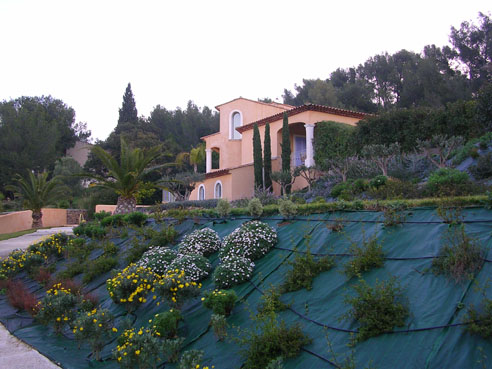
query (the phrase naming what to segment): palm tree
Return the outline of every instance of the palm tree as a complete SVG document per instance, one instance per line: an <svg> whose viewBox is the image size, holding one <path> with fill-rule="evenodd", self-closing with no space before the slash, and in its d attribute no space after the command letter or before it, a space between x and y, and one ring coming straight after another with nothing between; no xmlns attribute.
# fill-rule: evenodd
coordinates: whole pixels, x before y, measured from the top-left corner
<svg viewBox="0 0 492 369"><path fill-rule="evenodd" d="M41 208L54 202L59 196L63 194L63 188L55 177L48 181L48 172L43 172L36 175L32 172L28 170L28 177L25 178L19 175L15 178L16 184L7 186L6 189L13 192L17 196L22 196L24 203L24 207L32 211L32 228L40 228L43 226L42 219L42 213Z"/></svg>
<svg viewBox="0 0 492 369"><path fill-rule="evenodd" d="M205 149L204 145L199 145L195 148L192 148L190 152L183 152L179 153L176 157L176 162L178 166L182 168L185 166L185 162L189 162L193 167L196 174L198 171L198 165L205 160Z"/></svg>
<svg viewBox="0 0 492 369"><path fill-rule="evenodd" d="M136 210L136 196L140 190L144 187L143 177L148 173L158 168L148 166L161 155L161 147L157 146L145 151L138 148L131 150L128 146L125 140L121 137L121 153L119 162L111 155L98 146L93 147L91 151L101 161L108 171L107 178L96 174L85 173L84 176L97 180L90 186L97 186L113 190L119 195L117 205L114 214L123 214L132 212Z"/></svg>

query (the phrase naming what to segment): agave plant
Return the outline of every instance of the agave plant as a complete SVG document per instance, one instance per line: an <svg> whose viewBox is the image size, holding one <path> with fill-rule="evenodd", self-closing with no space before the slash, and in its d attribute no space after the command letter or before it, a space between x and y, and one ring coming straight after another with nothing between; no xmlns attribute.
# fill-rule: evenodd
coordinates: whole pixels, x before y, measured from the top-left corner
<svg viewBox="0 0 492 369"><path fill-rule="evenodd" d="M149 165L161 155L161 147L157 146L145 151L138 148L132 150L128 146L125 140L121 137L121 153L119 162L111 155L98 146L93 147L91 151L103 164L106 168L108 173L105 177L95 174L86 173L84 176L97 180L90 186L97 186L107 188L116 192L119 196L117 201L117 205L114 214L123 214L135 211L136 207L136 196L140 191L146 187L143 179L146 174L158 168Z"/></svg>
<svg viewBox="0 0 492 369"><path fill-rule="evenodd" d="M54 178L48 181L48 172L37 173L37 175L30 171L29 170L27 179L19 175L15 179L16 184L7 186L6 189L13 192L15 196L19 196L23 198L24 203L24 207L32 211L32 228L40 228L43 226L42 219L42 213L41 209L45 206L55 202L59 196L63 194L63 186Z"/></svg>

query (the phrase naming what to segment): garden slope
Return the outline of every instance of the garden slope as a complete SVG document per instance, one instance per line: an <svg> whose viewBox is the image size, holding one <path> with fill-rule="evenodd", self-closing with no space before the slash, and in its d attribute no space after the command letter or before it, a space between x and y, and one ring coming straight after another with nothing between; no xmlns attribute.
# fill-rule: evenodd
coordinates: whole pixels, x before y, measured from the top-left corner
<svg viewBox="0 0 492 369"><path fill-rule="evenodd" d="M384 229L381 212L342 212L304 217L283 225L278 218L261 219L277 229L279 240L277 247L257 262L252 281L233 288L241 299L228 320L230 324L245 329L252 329L255 322L250 319L251 312L255 312L262 293L272 285L279 286L290 267L287 262L294 259L296 252L306 251L309 245L312 253L346 254L351 242L359 242L374 235L382 244L387 258L383 267L364 274L364 278L372 286L375 281L397 276L403 286L410 310L406 325L395 332L370 339L355 346L355 358L359 367L364 367L372 360L373 366L380 369L401 368L481 368L480 346L484 352L492 351L492 342L470 335L458 323L462 323L467 310L459 307L481 304L482 295L473 288L474 280L456 284L443 276L436 276L430 270L433 256L437 255L442 242L441 238L448 228L437 215L435 209L417 209L410 212L405 224ZM356 322L340 319L350 309L343 301L357 279L349 280L342 272L349 256L337 256L335 268L315 278L312 291L303 290L282 295L282 301L291 305L290 309L279 313L279 318L291 324L299 321L305 333L313 340L298 357L285 361L285 369L332 368L333 356L328 347L327 337L340 361L351 352L346 346L357 327ZM16 312L1 295L0 300L0 320L11 332L66 368L118 368L116 362L110 359L115 342L109 342L103 351L104 362L89 361L90 349L83 345L80 351L69 330L64 337L56 337L52 330L33 322L28 314ZM184 323L180 327L180 336L186 336L185 349L200 349L205 351L203 363L218 369L240 368L242 363L239 346L228 338L225 342L217 342L208 324L211 312L203 307L199 298L183 306ZM466 233L480 241L486 251L486 259L492 260L491 245L492 211L478 208L464 210ZM222 238L248 219L242 218L223 222L203 220L201 226L188 221L176 226L181 236L195 228L205 225L217 231ZM110 309L117 318L117 327L124 315L124 309L112 302L107 293L105 283L109 273L91 282L86 289L100 296L101 307ZM150 300L139 308L132 317L136 327L145 326L153 315L167 308ZM474 281L483 287L492 272L492 263L486 262ZM327 226L340 217L344 220L344 230L339 233L332 232ZM42 291L40 285L19 274L31 291ZM114 239L123 254L130 245L130 241ZM204 281L202 290L214 289L209 277ZM215 267L218 263L217 254L209 258ZM229 328L229 337L237 335L236 330ZM166 363L165 368L177 368Z"/></svg>

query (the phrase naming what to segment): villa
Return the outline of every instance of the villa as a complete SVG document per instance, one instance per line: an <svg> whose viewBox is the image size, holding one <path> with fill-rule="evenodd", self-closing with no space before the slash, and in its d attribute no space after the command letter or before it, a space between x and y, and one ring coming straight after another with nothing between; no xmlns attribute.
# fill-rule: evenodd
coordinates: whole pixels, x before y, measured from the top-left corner
<svg viewBox="0 0 492 369"><path fill-rule="evenodd" d="M272 161L272 171L278 171L281 167L281 144L283 117L284 111L288 117L291 146L291 167L302 165L309 167L314 166L314 156L313 141L315 125L319 122L326 121L332 121L354 125L368 114L320 105L308 104L297 107L285 104L260 102L240 97L216 107L220 114L220 130L216 133L202 137L206 144L206 172L204 181L197 183L195 190L191 193L190 200L199 200L224 198L230 201L243 198L251 198L254 194L253 137L254 124L258 124L263 149L265 126L268 122L270 126ZM306 182L300 177L294 184L293 189L305 188ZM212 152L219 153L218 167L213 167ZM276 195L280 194L280 187L275 182L272 189Z"/></svg>

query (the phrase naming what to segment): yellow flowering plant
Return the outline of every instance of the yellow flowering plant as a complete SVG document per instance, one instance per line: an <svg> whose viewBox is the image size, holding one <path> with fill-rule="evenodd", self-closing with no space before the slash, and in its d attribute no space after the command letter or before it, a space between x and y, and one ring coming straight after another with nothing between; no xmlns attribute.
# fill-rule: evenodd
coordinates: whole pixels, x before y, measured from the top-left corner
<svg viewBox="0 0 492 369"><path fill-rule="evenodd" d="M107 280L107 289L112 300L118 304L123 304L128 312L132 312L138 308L143 303L147 302L147 296L150 292L154 292L154 285L160 279L159 275L153 273L151 269L133 264L130 265L117 274L115 277Z"/></svg>
<svg viewBox="0 0 492 369"><path fill-rule="evenodd" d="M156 368L158 361L161 361L160 356L162 352L162 343L156 334L154 329L141 327L141 328L134 328L126 330L123 333L118 339L118 344L116 348L113 352L113 356L122 368L131 369L139 368L140 369ZM150 324L152 325L152 320Z"/></svg>
<svg viewBox="0 0 492 369"><path fill-rule="evenodd" d="M64 326L71 323L74 317L78 300L77 296L74 295L71 290L63 287L61 283L58 283L48 290L46 296L38 304L38 308L39 310L35 318L42 324L48 325L53 324L55 332L60 333Z"/></svg>
<svg viewBox="0 0 492 369"><path fill-rule="evenodd" d="M106 309L99 309L95 308L90 311L80 311L73 323L73 333L76 339L80 341L84 341L88 342L92 349L92 353L95 360L100 360L100 353L105 344L112 335L118 331L114 326L112 314Z"/></svg>
<svg viewBox="0 0 492 369"><path fill-rule="evenodd" d="M171 307L175 309L180 309L186 300L196 297L200 294L201 283L197 283L188 279L183 270L176 269L167 271L155 285L155 291L157 295Z"/></svg>
<svg viewBox="0 0 492 369"><path fill-rule="evenodd" d="M213 310L214 314L218 314L226 316L230 315L233 309L238 298L236 294L233 290L219 290L217 289L212 291L207 291L202 299L203 303L205 307Z"/></svg>

